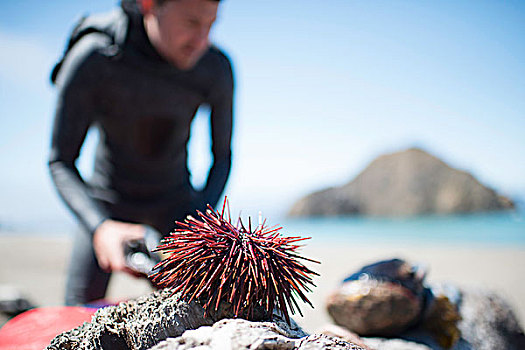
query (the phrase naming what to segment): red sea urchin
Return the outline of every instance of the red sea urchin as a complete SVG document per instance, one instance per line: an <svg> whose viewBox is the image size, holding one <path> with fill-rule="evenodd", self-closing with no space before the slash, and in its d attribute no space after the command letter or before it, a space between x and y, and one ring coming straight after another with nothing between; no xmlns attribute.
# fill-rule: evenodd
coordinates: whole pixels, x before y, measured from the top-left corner
<svg viewBox="0 0 525 350"><path fill-rule="evenodd" d="M156 250L168 256L157 265L150 279L160 288L172 288L173 294L180 292L183 299L189 302L195 299L204 300L203 306L207 313L212 310L217 311L221 301L230 303L234 316L244 315L249 318L253 317L255 309L262 310L271 320L274 308L279 310L290 324L288 309L294 314L296 309L302 315L294 296L299 296L303 301L314 307L302 291L310 291L308 285L315 286L309 274L319 275L300 263L297 259L302 259L317 263L319 262L299 256L295 253L300 246L295 243L310 238L292 237L283 237L280 233L281 227L266 228L264 221L252 230L251 219L247 229L239 218L237 225L233 225L229 212L226 219L225 207L228 203L225 199L221 213L208 206L206 213L197 211L200 220L188 215L184 222L177 222L178 228L162 241Z"/></svg>

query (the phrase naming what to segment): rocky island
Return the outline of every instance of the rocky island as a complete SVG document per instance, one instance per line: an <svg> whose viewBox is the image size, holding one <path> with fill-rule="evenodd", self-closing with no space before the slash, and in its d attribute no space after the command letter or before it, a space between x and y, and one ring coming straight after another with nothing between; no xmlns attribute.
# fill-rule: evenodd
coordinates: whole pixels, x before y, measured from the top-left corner
<svg viewBox="0 0 525 350"><path fill-rule="evenodd" d="M453 168L441 160L419 148L410 149L380 156L373 161L358 175L350 182L342 186L325 189L312 193L297 201L289 211L289 216L334 216L357 215L384 216L411 216L425 214L443 214L466 213L513 209L515 205L512 201L480 183L476 178L467 172Z"/></svg>

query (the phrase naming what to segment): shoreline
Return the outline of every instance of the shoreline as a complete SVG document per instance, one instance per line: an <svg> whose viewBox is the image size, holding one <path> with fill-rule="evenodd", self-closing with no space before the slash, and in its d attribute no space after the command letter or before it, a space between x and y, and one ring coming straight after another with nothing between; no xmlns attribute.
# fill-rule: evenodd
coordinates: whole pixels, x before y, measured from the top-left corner
<svg viewBox="0 0 525 350"><path fill-rule="evenodd" d="M397 257L413 263L421 262L428 267L427 283L447 282L462 288L481 288L497 292L510 303L523 328L525 317L525 281L519 278L523 273L525 262L525 246L513 246L465 244L428 244L403 242L396 244L389 242L369 244L360 242L334 241L321 242L317 239L308 242L299 252L306 257L320 261L320 265L306 262L306 265L322 276L313 278L316 286L307 296L316 308L312 310L307 304L299 303L304 317L297 315L292 316L306 331L312 332L331 321L325 310L324 301L329 294L344 278L364 265L377 261ZM71 247L71 237L22 234L15 235L0 233L0 255L2 259L0 266L0 284L12 285L22 292L29 300L38 306L53 306L62 305L65 275ZM121 273L113 275L108 292L108 300L117 301L140 296L153 290L148 281L131 277Z"/></svg>

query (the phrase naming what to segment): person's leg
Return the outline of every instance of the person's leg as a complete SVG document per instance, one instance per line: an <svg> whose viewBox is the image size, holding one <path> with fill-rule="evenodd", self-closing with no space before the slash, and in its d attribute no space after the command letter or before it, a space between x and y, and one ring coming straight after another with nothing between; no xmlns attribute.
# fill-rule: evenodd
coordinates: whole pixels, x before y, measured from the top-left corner
<svg viewBox="0 0 525 350"><path fill-rule="evenodd" d="M92 240L89 234L80 229L75 234L72 253L69 264L67 275L65 298L65 304L71 306L84 304L104 297L109 282L110 274L102 270L97 263L92 244Z"/></svg>

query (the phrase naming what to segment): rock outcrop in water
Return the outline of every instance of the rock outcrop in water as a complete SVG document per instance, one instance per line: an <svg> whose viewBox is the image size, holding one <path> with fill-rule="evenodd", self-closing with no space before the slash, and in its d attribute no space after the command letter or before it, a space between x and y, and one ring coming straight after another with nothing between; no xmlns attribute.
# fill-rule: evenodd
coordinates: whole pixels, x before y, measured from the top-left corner
<svg viewBox="0 0 525 350"><path fill-rule="evenodd" d="M451 214L502 210L515 208L513 202L483 185L469 173L451 167L439 159L420 149L412 148L407 150L378 157L351 182L340 187L329 188L310 194L296 202L289 212L289 216L332 216L355 215L390 216L408 216L424 214Z"/></svg>

